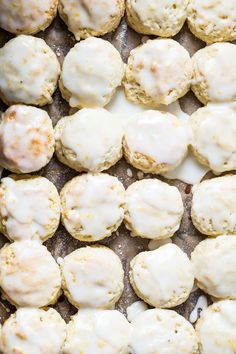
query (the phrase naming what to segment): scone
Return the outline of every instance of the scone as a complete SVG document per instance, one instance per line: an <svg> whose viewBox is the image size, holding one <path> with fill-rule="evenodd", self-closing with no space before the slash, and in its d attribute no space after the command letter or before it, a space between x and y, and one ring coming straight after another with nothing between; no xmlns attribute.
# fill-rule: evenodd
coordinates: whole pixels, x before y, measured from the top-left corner
<svg viewBox="0 0 236 354"><path fill-rule="evenodd" d="M200 352L203 354L231 354L235 353L236 347L235 331L236 325L236 301L228 300L224 300L217 302L205 309L201 312L201 316L196 325L196 332L198 336L199 342Z"/></svg>
<svg viewBox="0 0 236 354"><path fill-rule="evenodd" d="M65 257L61 264L62 280L62 284L64 292L70 302L77 308L103 308L101 309L111 308L119 299L123 291L124 285L123 283L124 273L120 259L111 249L103 246L94 246L92 247L84 247L76 250Z"/></svg>
<svg viewBox="0 0 236 354"><path fill-rule="evenodd" d="M16 173L28 173L37 171L46 165L50 160L54 152L54 147L55 143L54 138L54 132L51 120L46 111L35 107L23 105L13 105L5 111L0 120L0 165L9 170Z"/></svg>
<svg viewBox="0 0 236 354"><path fill-rule="evenodd" d="M224 234L236 234L236 176L226 175L228 176L219 177L201 182L201 183L194 186L192 190L193 194L191 213L192 221L195 227L203 234L210 236L216 236Z"/></svg>
<svg viewBox="0 0 236 354"><path fill-rule="evenodd" d="M146 173L151 173L158 174L172 170L179 166L186 156L188 151L188 146L190 142L190 132L187 123L183 120L179 119L170 113L151 110L149 110L142 113L137 114L134 119L129 120L126 125L123 142L124 154L127 161L136 168L141 170Z"/></svg>
<svg viewBox="0 0 236 354"><path fill-rule="evenodd" d="M187 11L188 24L189 28L194 35L207 43L232 41L236 39L236 9L234 0L190 0Z"/></svg>
<svg viewBox="0 0 236 354"><path fill-rule="evenodd" d="M171 39L155 39L153 40L149 40L144 44L132 50L129 57L124 79L125 93L129 100L137 104L142 104L156 108L161 104L167 105L175 101L186 94L190 87L193 73L191 60L188 51L176 41Z"/></svg>
<svg viewBox="0 0 236 354"><path fill-rule="evenodd" d="M183 203L180 192L175 186L171 186L157 179L143 179L145 180L137 181L130 185L126 191L125 212L125 226L131 231L131 235L157 240L171 237L179 228L184 211Z"/></svg>
<svg viewBox="0 0 236 354"><path fill-rule="evenodd" d="M92 108L97 107L102 107L109 103L116 89L121 83L124 73L124 64L119 53L113 45L109 42L100 38L90 37L74 46L69 52L65 58L62 68L62 72L60 80L60 88L63 98L67 100L71 107L83 108L84 107Z"/></svg>
<svg viewBox="0 0 236 354"><path fill-rule="evenodd" d="M195 277L199 288L200 288L208 294L218 299L236 299L236 236L221 235L213 239L207 239L199 243L191 255L191 260Z"/></svg>
<svg viewBox="0 0 236 354"><path fill-rule="evenodd" d="M24 35L20 35L7 42L0 50L0 98L8 105L16 103L22 103L42 106L52 102L52 95L56 88L58 79L60 72L60 65L56 56L56 55L43 39Z"/></svg>
<svg viewBox="0 0 236 354"><path fill-rule="evenodd" d="M42 30L44 30L49 26L56 15L58 3L58 0L45 0L41 1L37 0L0 0L0 27L14 34L34 34Z"/></svg>
<svg viewBox="0 0 236 354"><path fill-rule="evenodd" d="M119 25L120 21L124 14L125 6L124 0L76 0L78 1L70 0L59 0L59 13L61 17L67 25L69 30L73 33L77 41L92 36L101 36L116 29Z"/></svg>
<svg viewBox="0 0 236 354"><path fill-rule="evenodd" d="M194 74L192 85L192 89L197 98L204 104L211 102L230 102L236 100L236 69L235 65L236 57L236 45L231 43L215 43L197 51L193 56L192 59Z"/></svg>
<svg viewBox="0 0 236 354"><path fill-rule="evenodd" d="M162 37L171 37L175 35L179 32L183 25L185 21L187 14L187 5L189 0L127 0L126 5L126 12L128 23L134 30L138 32L143 34L154 35Z"/></svg>
<svg viewBox="0 0 236 354"><path fill-rule="evenodd" d="M67 325L67 336L63 353L68 354L73 354L78 353L89 354L93 353L100 354L129 354L129 339L131 326L124 316L118 310L113 310L83 309L73 316L71 320Z"/></svg>
<svg viewBox="0 0 236 354"><path fill-rule="evenodd" d="M139 314L131 323L131 336L130 345L132 354L163 354L161 353L170 354L198 354L198 345L195 331L191 324L183 317L176 312L171 310L157 309L150 309Z"/></svg>
<svg viewBox="0 0 236 354"><path fill-rule="evenodd" d="M33 308L20 308L6 320L1 330L0 339L0 345L1 353L6 354L14 354L18 353L27 354L55 354L62 353L62 349L66 338L66 324L57 311L52 308L45 310Z"/></svg>
<svg viewBox="0 0 236 354"><path fill-rule="evenodd" d="M193 133L193 139L191 143L191 148L192 152L199 162L208 167L212 170L217 173L234 170L236 169L236 105L216 104L217 105L209 104L207 106L200 108L191 116L190 121Z"/></svg>
<svg viewBox="0 0 236 354"><path fill-rule="evenodd" d="M62 118L58 123L55 129L56 151L57 156L60 161L79 172L85 171L88 172L100 172L109 168L115 164L122 156L122 144L123 132L122 125L115 115L102 108L90 109L85 108L74 114L74 115Z"/></svg>
<svg viewBox="0 0 236 354"><path fill-rule="evenodd" d="M58 227L60 219L60 199L56 188L52 182L43 177L25 175L17 176L13 175L2 179L0 186L0 231L12 241L35 240L42 242L53 236Z"/></svg>
<svg viewBox="0 0 236 354"><path fill-rule="evenodd" d="M118 229L123 220L124 214L125 191L121 182L117 178L103 173L99 174L84 174L74 178L65 185L61 192L62 220L63 223L68 232L75 238L84 241L91 242L101 240L109 236Z"/></svg>
<svg viewBox="0 0 236 354"><path fill-rule="evenodd" d="M160 308L170 308L181 304L187 300L193 287L194 279L191 263L187 256L179 247L174 244L166 244L153 251L141 252L135 257L133 259L130 264L131 268L130 273L130 281L136 294L143 300L152 306Z"/></svg>
<svg viewBox="0 0 236 354"><path fill-rule="evenodd" d="M55 303L60 295L61 281L61 276L59 267L47 248L35 241L27 240L26 241L14 242L3 247L0 252L0 285L3 293L9 302L18 307L43 307Z"/></svg>

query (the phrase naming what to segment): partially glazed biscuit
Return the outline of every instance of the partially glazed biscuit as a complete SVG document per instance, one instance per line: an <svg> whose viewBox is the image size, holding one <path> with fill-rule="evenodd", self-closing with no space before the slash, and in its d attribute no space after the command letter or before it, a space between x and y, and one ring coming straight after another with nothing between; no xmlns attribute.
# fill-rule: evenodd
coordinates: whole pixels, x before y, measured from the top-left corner
<svg viewBox="0 0 236 354"><path fill-rule="evenodd" d="M121 182L117 178L103 173L99 174L85 174L74 178L65 185L61 191L62 221L66 229L73 237L82 241L92 242L97 241L110 236L113 232L117 230L123 220L124 212L125 191Z"/></svg>
<svg viewBox="0 0 236 354"><path fill-rule="evenodd" d="M129 345L129 339L131 326L125 317L119 311L115 310L82 309L76 314L67 325L67 336L64 348L64 352L67 354L81 353L86 354L94 353L99 354L130 354Z"/></svg>
<svg viewBox="0 0 236 354"><path fill-rule="evenodd" d="M56 15L58 3L58 0L46 0L42 1L34 0L18 0L17 2L13 0L0 0L0 27L14 34L34 34L40 31L44 30L49 26Z"/></svg>
<svg viewBox="0 0 236 354"><path fill-rule="evenodd" d="M153 251L141 252L131 261L130 280L133 287L137 295L143 300L152 306L160 308L170 308L179 305L187 300L193 287L194 279L192 267L187 255L177 246L173 244L166 244Z"/></svg>
<svg viewBox="0 0 236 354"><path fill-rule="evenodd" d="M171 186L157 179L143 179L145 180L138 181L130 185L126 191L125 214L125 225L131 232L132 236L138 236L156 240L171 237L179 228L184 210L183 204L180 192L175 186Z"/></svg>
<svg viewBox="0 0 236 354"><path fill-rule="evenodd" d="M0 165L9 170L16 173L28 173L37 171L46 165L50 160L54 152L54 132L51 120L46 111L35 107L23 105L13 105L5 111L1 118L0 125Z"/></svg>
<svg viewBox="0 0 236 354"><path fill-rule="evenodd" d="M66 338L66 324L57 311L52 308L45 310L33 308L20 308L6 320L1 330L0 339L0 349L3 354L16 354L14 353L34 354L38 353L43 354L55 354L62 353L62 349Z"/></svg>
<svg viewBox="0 0 236 354"><path fill-rule="evenodd" d="M0 284L2 291L9 302L18 307L43 307L55 303L60 295L61 281L61 276L59 267L47 248L35 241L27 240L28 241L15 242L2 248L0 252Z"/></svg>
<svg viewBox="0 0 236 354"><path fill-rule="evenodd" d="M6 104L10 105L16 103L22 103L42 106L52 102L52 95L56 88L58 79L60 72L60 65L56 56L56 55L43 39L24 35L20 35L7 42L0 50L0 65L1 69L0 74L0 97Z"/></svg>
<svg viewBox="0 0 236 354"><path fill-rule="evenodd" d="M236 20L236 11L235 4L234 0L190 0L188 7L188 24L189 28L194 35L207 43L232 41L236 39L236 28L235 24Z"/></svg>
<svg viewBox="0 0 236 354"><path fill-rule="evenodd" d="M61 265L63 290L69 301L77 308L103 308L101 309L111 308L119 299L123 291L124 285L123 283L124 273L120 259L111 249L103 246L97 246L95 247L86 247L80 248L65 257Z"/></svg>
<svg viewBox="0 0 236 354"><path fill-rule="evenodd" d="M228 102L236 100L236 71L235 67L236 55L236 45L231 43L215 43L197 51L192 58L194 73L192 89L197 98L204 104L211 102Z"/></svg>
<svg viewBox="0 0 236 354"><path fill-rule="evenodd" d="M116 89L121 83L124 73L124 64L119 53L113 45L109 42L99 38L91 37L81 42L76 44L69 52L65 58L62 68L62 72L60 80L60 88L62 95L69 103L71 107L83 108L84 107L92 108L97 107L102 107L109 103Z"/></svg>
<svg viewBox="0 0 236 354"><path fill-rule="evenodd" d="M191 213L192 222L197 229L203 234L210 236L217 236L223 234L236 234L236 176L227 175L227 176L219 177L201 182L193 187L193 195Z"/></svg>
<svg viewBox="0 0 236 354"><path fill-rule="evenodd" d="M137 104L142 104L150 106L157 107L161 104L167 105L175 101L186 94L190 87L193 72L191 60L189 54L186 49L177 42L171 39L155 39L153 40L149 40L144 44L132 50L128 59L128 63L126 69L124 81L126 95L129 100Z"/></svg>
<svg viewBox="0 0 236 354"><path fill-rule="evenodd" d="M189 128L185 121L179 119L170 113L151 110L149 110L142 113L137 114L134 119L129 120L125 127L125 131L123 143L124 149L124 154L126 159L130 164L146 173L153 173L157 174L169 171L174 169L181 164L187 154L188 149L188 145L190 141L190 133Z"/></svg>
<svg viewBox="0 0 236 354"><path fill-rule="evenodd" d="M109 168L117 162L122 156L122 143L123 131L122 126L115 116L103 108L91 109L84 108L71 116L65 117L60 120L55 128L56 150L57 157L61 162L78 171L95 172L100 172Z"/></svg>
<svg viewBox="0 0 236 354"><path fill-rule="evenodd" d="M183 25L185 21L187 14L187 8L188 0L127 0L126 5L126 9L127 19L130 26L136 31L140 33L159 36L164 37L171 37L175 35L179 32Z"/></svg>
<svg viewBox="0 0 236 354"><path fill-rule="evenodd" d="M59 224L60 218L60 199L56 187L47 178L26 175L17 176L13 176L1 179L0 190L0 229L2 233L12 241L35 240L42 242L53 236Z"/></svg>
<svg viewBox="0 0 236 354"><path fill-rule="evenodd" d="M236 236L223 235L213 239L207 239L199 243L191 255L191 260L195 277L198 285L203 291L217 299L236 299L236 279L235 275L236 263Z"/></svg>
<svg viewBox="0 0 236 354"><path fill-rule="evenodd" d="M217 105L209 104L207 106L200 108L191 116L190 121L193 133L193 139L191 143L191 149L194 155L200 163L201 163L217 173L234 170L236 169L236 105L215 104Z"/></svg>
<svg viewBox="0 0 236 354"><path fill-rule="evenodd" d="M195 331L191 324L183 317L176 312L171 310L157 309L151 309L146 311L145 311L135 317L131 324L131 338L130 342L131 352L134 354L147 354L160 353L171 354L175 353L182 354L198 354L198 343Z"/></svg>
<svg viewBox="0 0 236 354"><path fill-rule="evenodd" d="M123 15L124 15L125 5L124 0L79 0L75 1L71 0L59 0L59 13L61 17L67 25L69 30L73 33L77 41L92 36L101 36L116 29L118 26Z"/></svg>

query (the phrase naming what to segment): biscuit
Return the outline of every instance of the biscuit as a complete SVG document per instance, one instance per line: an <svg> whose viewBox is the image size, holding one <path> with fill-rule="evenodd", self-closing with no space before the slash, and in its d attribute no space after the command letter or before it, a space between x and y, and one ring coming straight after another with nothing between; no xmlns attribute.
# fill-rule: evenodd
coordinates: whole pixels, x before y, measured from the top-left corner
<svg viewBox="0 0 236 354"><path fill-rule="evenodd" d="M117 87L121 85L124 73L124 64L119 53L113 45L109 42L100 38L90 37L74 46L69 52L65 58L62 68L62 72L59 84L63 98L68 101L71 107L81 108L86 107L91 108L102 107L108 104L115 92Z"/></svg>
<svg viewBox="0 0 236 354"><path fill-rule="evenodd" d="M64 292L70 302L77 308L100 308L104 309L111 308L119 299L123 291L124 285L123 283L124 273L120 259L111 249L103 246L97 246L95 247L86 247L80 248L65 257L61 265L62 279L62 284Z"/></svg>
<svg viewBox="0 0 236 354"><path fill-rule="evenodd" d="M127 161L136 168L148 173L153 173L158 174L172 170L179 166L186 156L188 149L188 145L190 142L190 133L189 128L185 121L179 119L170 113L151 110L149 110L142 113L137 114L134 119L128 121L125 127L124 140L123 138L124 155Z"/></svg>
<svg viewBox="0 0 236 354"><path fill-rule="evenodd" d="M193 195L191 211L191 216L194 226L203 234L210 236L216 236L224 234L236 234L236 176L226 175L228 176L219 177L201 182L193 187Z"/></svg>
<svg viewBox="0 0 236 354"><path fill-rule="evenodd" d="M157 240L171 237L179 228L184 211L183 203L180 192L175 186L171 186L157 179L143 179L145 180L138 181L130 185L126 191L125 216L125 226L131 231L131 235Z"/></svg>
<svg viewBox="0 0 236 354"><path fill-rule="evenodd" d="M54 132L51 120L46 111L35 107L22 105L13 105L5 111L1 118L0 125L0 165L9 170L16 173L28 173L37 171L46 165L50 160L54 152L54 147L55 143L54 138Z"/></svg>
<svg viewBox="0 0 236 354"><path fill-rule="evenodd" d="M43 39L24 35L20 35L7 42L0 50L0 65L1 69L0 74L0 98L8 105L16 103L22 103L42 106L52 102L52 96L56 88L58 79L60 72L60 65L56 56L56 55Z"/></svg>
<svg viewBox="0 0 236 354"><path fill-rule="evenodd" d="M18 307L43 307L55 303L60 295L61 281L61 276L59 267L47 248L35 241L27 240L5 245L0 252L0 285L3 293L9 302Z"/></svg>
<svg viewBox="0 0 236 354"><path fill-rule="evenodd" d="M84 174L74 178L65 185L61 192L62 220L63 223L68 232L75 238L84 241L91 242L101 240L111 235L122 223L124 215L125 189L120 181L116 178L107 174Z"/></svg>
<svg viewBox="0 0 236 354"><path fill-rule="evenodd" d="M103 108L91 109L84 108L71 116L62 118L58 123L55 129L56 151L57 156L60 161L79 172L85 171L88 172L100 172L109 168L122 158L122 143L123 131L122 126L117 117L112 114Z"/></svg>
<svg viewBox="0 0 236 354"><path fill-rule="evenodd" d="M188 0L168 0L170 1L162 0L127 0L126 5L126 10L127 20L129 24L135 31L143 34L160 36L163 37L171 37L175 35L179 32L183 25L186 19L187 13L187 8Z"/></svg>
<svg viewBox="0 0 236 354"><path fill-rule="evenodd" d="M49 26L56 15L57 12L58 0L45 0L41 1L35 0L17 0L17 2L14 0L0 0L0 27L14 34L34 34L40 31L44 30Z"/></svg>
<svg viewBox="0 0 236 354"><path fill-rule="evenodd" d="M125 5L124 0L79 0L75 1L71 0L59 0L59 13L61 17L68 27L68 28L74 35L77 41L84 39L91 36L101 36L107 33L115 30L118 26L122 17L123 17L125 9Z"/></svg>
<svg viewBox="0 0 236 354"><path fill-rule="evenodd" d="M167 105L175 101L186 94L190 87L193 73L191 60L189 54L186 49L177 42L171 39L156 39L152 40L149 40L144 44L132 50L130 54L126 68L124 80L125 92L127 98L131 101L137 104L142 104L156 108L161 104Z"/></svg>
<svg viewBox="0 0 236 354"><path fill-rule="evenodd" d="M46 353L55 354L62 353L62 349L66 338L66 324L57 311L52 308L45 310L33 308L20 308L6 320L1 330L0 341L1 352L4 354L23 353L21 354Z"/></svg>

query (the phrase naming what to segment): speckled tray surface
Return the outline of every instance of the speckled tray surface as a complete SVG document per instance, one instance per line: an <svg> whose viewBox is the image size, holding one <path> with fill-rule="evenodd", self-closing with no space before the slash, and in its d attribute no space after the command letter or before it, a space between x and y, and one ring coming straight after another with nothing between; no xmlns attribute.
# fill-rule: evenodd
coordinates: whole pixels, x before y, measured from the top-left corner
<svg viewBox="0 0 236 354"><path fill-rule="evenodd" d="M131 237L129 233L122 224L118 231L109 238L99 243L110 247L119 255L122 261L125 272L125 290L119 302L117 303L116 308L125 314L128 306L137 300L128 280L129 264L130 260L139 252L148 249L148 241L137 237ZM173 242L179 246L186 252L190 254L193 249L202 237L195 229L192 224L190 218L191 186L176 180L172 180L167 182L178 187L182 195L185 207L185 212L180 229L173 238ZM37 36L44 38L47 43L56 53L61 64L64 57L70 49L76 42L73 36L67 29L63 22L57 17L49 28L44 32L39 33ZM124 18L116 31L103 37L111 42L120 52L125 63L130 51L141 42L142 36L129 29ZM55 258L63 257L74 250L86 244L72 238L66 231L61 224L55 235L49 240L45 244ZM55 184L59 191L65 183L74 177L77 173L71 169L63 165L54 157L47 166L36 174L45 176ZM137 180L137 171L129 165L123 159L107 172L118 177L125 187ZM53 104L45 107L52 119L54 126L61 117L70 113L70 107L62 98L58 89L54 95ZM178 40L183 46L187 48L191 55L197 50L205 45L191 34L185 24L181 31L174 39ZM190 314L196 303L201 291L197 289L191 293L188 300L182 305L176 308L177 311L188 319ZM77 311L62 295L59 299L55 307L66 321ZM185 112L190 114L198 108L200 104L190 91L185 97L180 100L181 107ZM6 318L15 310L13 306L0 297L0 322L3 323ZM6 42L14 36L0 29L0 48ZM7 242L6 238L0 234L0 246ZM0 99L0 111L4 111L6 108ZM132 169L132 178L127 175L127 168ZM3 176L7 176L8 172L4 171ZM152 177L149 175L145 175L145 178Z"/></svg>

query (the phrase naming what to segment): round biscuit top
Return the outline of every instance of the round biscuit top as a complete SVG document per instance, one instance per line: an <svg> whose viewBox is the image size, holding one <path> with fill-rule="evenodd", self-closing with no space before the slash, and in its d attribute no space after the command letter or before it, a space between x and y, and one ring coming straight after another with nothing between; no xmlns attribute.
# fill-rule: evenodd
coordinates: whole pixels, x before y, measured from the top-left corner
<svg viewBox="0 0 236 354"><path fill-rule="evenodd" d="M60 293L61 281L60 269L53 257L46 247L35 241L27 240L25 241L17 242L7 245L0 250L0 286L7 299L13 304L18 307L44 307L50 304L55 304Z"/></svg>
<svg viewBox="0 0 236 354"><path fill-rule="evenodd" d="M235 24L236 20L236 9L234 0L190 0L188 7L188 25L193 34L202 40L208 43L228 41L232 41L236 39L236 28Z"/></svg>
<svg viewBox="0 0 236 354"><path fill-rule="evenodd" d="M60 218L60 199L56 187L47 179L43 177L27 176L21 176L20 177L16 176L10 176L1 180L0 189L0 229L10 240L15 241L28 240L26 239L37 240L43 242L45 241L54 234L59 224Z"/></svg>
<svg viewBox="0 0 236 354"><path fill-rule="evenodd" d="M152 306L160 308L167 308L174 307L186 301L193 287L194 279L191 263L187 256L177 245L169 243L153 251L142 252L137 255L131 262L130 281L137 295L143 300Z"/></svg>
<svg viewBox="0 0 236 354"><path fill-rule="evenodd" d="M73 33L77 41L81 39L86 38L90 36L100 36L112 31L116 29L121 19L124 14L125 7L124 0L76 0L78 1L70 0L59 0L59 13L61 17L67 25L69 30Z"/></svg>
<svg viewBox="0 0 236 354"><path fill-rule="evenodd" d="M194 328L192 326L187 320L176 312L171 310L157 309L150 309L139 314L131 323L131 352L134 354L147 354L160 353L171 354L175 353L198 354L198 349L197 340Z"/></svg>
<svg viewBox="0 0 236 354"><path fill-rule="evenodd" d="M129 354L129 338L131 326L123 314L116 310L81 309L77 314L73 316L67 327L67 336L64 349L67 354L81 353L86 354Z"/></svg>
<svg viewBox="0 0 236 354"><path fill-rule="evenodd" d="M205 309L201 312L201 316L196 325L196 330L199 340L200 350L202 354L234 354L236 346L235 338L236 316L236 301L228 300L223 300L217 302Z"/></svg>
<svg viewBox="0 0 236 354"><path fill-rule="evenodd" d="M179 119L170 113L150 110L137 114L134 119L129 120L125 127L124 142L124 153L127 160L130 164L144 172L159 173L169 171L174 169L181 164L187 153L190 140L190 131L187 123L183 120Z"/></svg>
<svg viewBox="0 0 236 354"><path fill-rule="evenodd" d="M95 247L84 247L76 250L65 257L61 265L63 281L63 289L70 302L75 306L79 308L111 308L119 299L123 291L124 285L123 283L124 273L120 259L111 249L103 246L97 246Z"/></svg>
<svg viewBox="0 0 236 354"><path fill-rule="evenodd" d="M190 56L187 50L175 40L169 39L155 39L153 40L149 40L144 44L132 50L128 59L128 63L126 69L124 82L126 95L129 100L133 102L155 107L157 107L161 104L167 105L175 101L186 94L190 87L193 72Z"/></svg>
<svg viewBox="0 0 236 354"><path fill-rule="evenodd" d="M4 354L14 354L18 353L31 354L55 354L62 353L62 350L66 336L66 324L57 311L52 308L45 310L33 308L21 308L16 311L3 325L1 330L0 341L1 352Z"/></svg>
<svg viewBox="0 0 236 354"><path fill-rule="evenodd" d="M62 73L60 81L60 88L63 96L69 103L71 107L76 107L80 108L85 107L91 108L98 107L102 107L109 103L116 89L121 83L124 73L124 64L119 53L115 47L109 42L100 38L90 37L74 46L69 52L65 58L62 68Z"/></svg>
<svg viewBox="0 0 236 354"><path fill-rule="evenodd" d="M207 239L199 243L191 255L191 260L195 277L197 281L197 285L208 294L218 299L236 299L236 280L235 276L236 262L236 236L223 235L212 239Z"/></svg>
<svg viewBox="0 0 236 354"><path fill-rule="evenodd" d="M126 4L126 8L127 18L129 25L136 31L140 33L159 36L164 37L171 37L175 35L179 32L185 21L187 14L187 8L188 0L127 0Z"/></svg>
<svg viewBox="0 0 236 354"><path fill-rule="evenodd" d="M46 165L50 160L54 152L54 132L51 120L46 111L35 107L22 105L13 105L5 111L0 122L0 165L9 170L16 173L27 173L37 171Z"/></svg>
<svg viewBox="0 0 236 354"><path fill-rule="evenodd" d="M227 176L219 177L204 181L198 184L193 187L193 195L191 213L192 221L195 227L202 233L209 236L217 236L223 234L236 234L236 176L228 175Z"/></svg>
<svg viewBox="0 0 236 354"><path fill-rule="evenodd" d="M193 133L193 139L191 143L191 148L193 153L199 162L207 166L212 170L218 173L234 170L236 169L236 105L216 104L208 104L207 106L200 108L191 116L190 121Z"/></svg>
<svg viewBox="0 0 236 354"><path fill-rule="evenodd" d="M55 129L56 149L57 156L60 161L80 172L82 171L99 172L109 168L117 162L122 156L122 146L123 130L121 124L115 115L102 108L93 109L85 108L71 116L63 118L59 121Z"/></svg>
<svg viewBox="0 0 236 354"><path fill-rule="evenodd" d="M6 104L22 103L42 106L52 102L52 95L56 88L58 79L60 72L60 65L55 54L43 39L24 35L20 35L7 42L0 50L0 65L1 69L0 74L0 96Z"/></svg>
<svg viewBox="0 0 236 354"><path fill-rule="evenodd" d="M109 236L119 227L123 220L124 212L125 191L121 182L117 178L106 174L102 173L100 174L84 174L74 178L65 185L61 192L62 216L62 221L67 230L73 237L83 241L97 241Z"/></svg>
<svg viewBox="0 0 236 354"><path fill-rule="evenodd" d="M196 96L203 104L207 104L209 102L228 102L236 100L236 70L235 66L236 56L236 45L231 43L215 43L199 50L193 55L192 60L194 72L194 76L192 85L192 89Z"/></svg>
<svg viewBox="0 0 236 354"><path fill-rule="evenodd" d="M154 239L154 240L167 238L172 236L179 228L184 210L183 204L180 192L175 186L171 186L157 179L143 179L145 180L138 181L130 185L126 191L125 218L125 223L128 229L131 230L133 236L140 236L144 238Z"/></svg>
<svg viewBox="0 0 236 354"><path fill-rule="evenodd" d="M53 19L56 15L57 10L58 0L45 0L41 1L35 0L0 0L0 27L14 34L34 34L38 32L47 28L51 23Z"/></svg>

